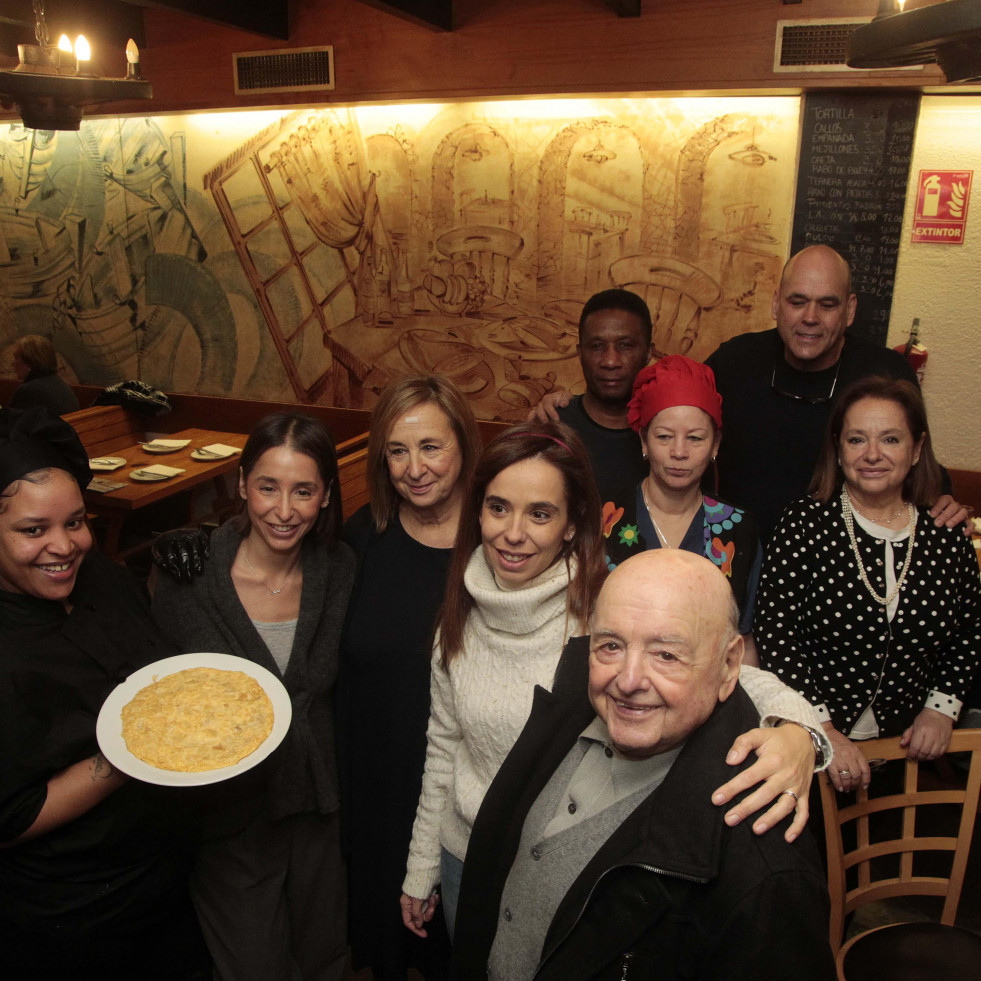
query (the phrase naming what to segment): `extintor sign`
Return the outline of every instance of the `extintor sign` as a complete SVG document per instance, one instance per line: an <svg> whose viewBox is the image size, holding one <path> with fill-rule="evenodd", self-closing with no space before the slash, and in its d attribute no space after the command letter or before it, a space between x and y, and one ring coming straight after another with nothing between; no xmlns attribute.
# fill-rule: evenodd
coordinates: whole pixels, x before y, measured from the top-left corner
<svg viewBox="0 0 981 981"><path fill-rule="evenodd" d="M945 170L920 170L913 224L912 243L963 244L973 174L972 170L953 171Z"/></svg>

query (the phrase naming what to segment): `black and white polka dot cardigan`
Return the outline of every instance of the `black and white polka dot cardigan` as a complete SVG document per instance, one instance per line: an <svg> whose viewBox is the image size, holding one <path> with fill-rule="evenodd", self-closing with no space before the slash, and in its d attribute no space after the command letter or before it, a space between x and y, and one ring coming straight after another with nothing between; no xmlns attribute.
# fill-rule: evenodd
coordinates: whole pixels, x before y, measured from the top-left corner
<svg viewBox="0 0 981 981"><path fill-rule="evenodd" d="M977 559L961 529L936 528L926 508L920 508L912 563L891 625L884 607L874 602L861 579L836 496L826 504L806 499L787 507L767 548L753 628L762 663L817 706L824 705L835 727L846 734L872 702L881 735L900 735L925 705L956 718L960 703L971 684L981 658L981 589ZM880 595L886 595L883 543L862 530L855 522L855 533L870 582ZM909 541L893 544L896 575L903 566Z"/></svg>

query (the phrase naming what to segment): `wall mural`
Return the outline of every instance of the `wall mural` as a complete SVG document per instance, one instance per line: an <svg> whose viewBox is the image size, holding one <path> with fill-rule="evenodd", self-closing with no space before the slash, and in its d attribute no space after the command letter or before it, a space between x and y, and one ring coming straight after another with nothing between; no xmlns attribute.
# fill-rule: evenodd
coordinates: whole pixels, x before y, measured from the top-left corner
<svg viewBox="0 0 981 981"><path fill-rule="evenodd" d="M518 419L552 387L583 389L575 349L579 309L589 294L616 284L642 294L654 315L656 350L704 358L729 335L770 327L769 303L789 242L800 106L797 98L563 100L311 109L83 121L80 133L32 131L15 124L0 128L0 352L25 333L52 336L69 381L100 385L136 377L164 390L369 408L388 380L411 371L436 370L467 391L480 418Z"/></svg>

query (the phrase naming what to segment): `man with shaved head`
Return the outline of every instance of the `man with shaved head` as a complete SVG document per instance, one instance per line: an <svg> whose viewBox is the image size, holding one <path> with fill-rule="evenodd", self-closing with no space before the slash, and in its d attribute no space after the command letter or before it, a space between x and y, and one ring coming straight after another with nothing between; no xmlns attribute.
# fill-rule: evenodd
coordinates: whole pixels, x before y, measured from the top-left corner
<svg viewBox="0 0 981 981"><path fill-rule="evenodd" d="M834 976L828 938L828 892L812 841L807 835L790 845L778 831L757 837L744 822L729 829L710 797L727 767L722 759L735 736L759 719L738 681L743 648L729 582L709 560L684 551L663 549L635 555L615 569L600 592L589 635L568 645L551 693L537 688L531 717L484 799L469 843L458 911L453 963L456 978L569 981L605 978L712 979L788 978L824 981Z"/></svg>
<svg viewBox="0 0 981 981"><path fill-rule="evenodd" d="M719 492L755 515L764 541L768 540L784 507L805 496L819 453L823 433L835 401L849 384L871 374L918 383L914 371L900 354L846 331L856 318L857 300L852 290L850 266L840 254L828 246L814 245L801 250L787 262L770 306L776 329L739 335L725 342L705 361L715 372L716 386L723 400L723 437L718 455ZM945 495L932 510L938 522L952 527L965 519L967 512Z"/></svg>

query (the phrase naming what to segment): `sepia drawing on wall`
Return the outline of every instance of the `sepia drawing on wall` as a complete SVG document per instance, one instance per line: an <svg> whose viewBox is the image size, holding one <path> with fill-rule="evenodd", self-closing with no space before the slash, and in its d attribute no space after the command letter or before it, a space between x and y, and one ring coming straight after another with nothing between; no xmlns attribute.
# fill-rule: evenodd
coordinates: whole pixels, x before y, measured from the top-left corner
<svg viewBox="0 0 981 981"><path fill-rule="evenodd" d="M656 351L704 358L729 335L768 327L770 298L789 242L799 104L795 98L572 100L397 106L85 121L78 135L0 127L0 350L29 332L52 336L69 380L99 385L137 377L166 390L369 408L388 380L411 371L437 371L467 391L480 418L516 419L553 386L582 390L576 350L579 309L593 291L620 285L645 297L654 318Z"/></svg>

